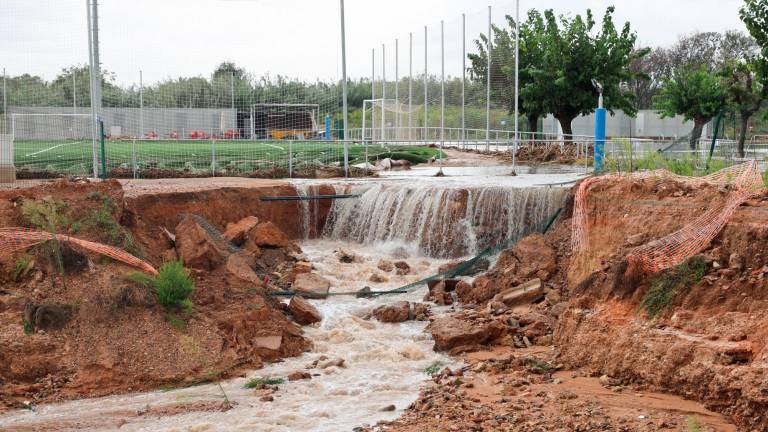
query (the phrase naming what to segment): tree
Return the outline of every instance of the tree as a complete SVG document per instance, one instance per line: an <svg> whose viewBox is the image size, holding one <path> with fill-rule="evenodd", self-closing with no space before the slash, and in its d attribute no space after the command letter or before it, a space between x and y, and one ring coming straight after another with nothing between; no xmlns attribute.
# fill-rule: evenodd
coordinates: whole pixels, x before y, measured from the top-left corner
<svg viewBox="0 0 768 432"><path fill-rule="evenodd" d="M531 79L522 89L521 94L524 100L538 101L558 120L565 135L572 135L571 121L578 116L592 113L596 106L597 94L591 82L594 78L602 84L605 108L611 109L621 109L630 115L635 115L634 94L620 85L638 76L629 68L633 61L646 55L648 50L635 50L636 35L627 21L619 33L613 22L614 7L608 7L605 12L599 32L593 34L595 23L591 10L587 10L586 17L577 14L574 18L555 17L553 10L544 11L544 20L532 26L535 30L536 45L540 51L540 58L528 67ZM537 16L529 14L529 19L538 20Z"/></svg>
<svg viewBox="0 0 768 432"><path fill-rule="evenodd" d="M739 9L740 18L745 24L748 30L752 36L757 42L764 52L764 56L768 57L765 50L768 50L768 0L745 0L744 5Z"/></svg>
<svg viewBox="0 0 768 432"><path fill-rule="evenodd" d="M763 102L768 96L768 88L760 81L756 75L755 70L757 66L757 62L734 62L727 64L721 73L723 77L723 85L729 105L733 107L739 114L740 118L740 129L738 137L738 152L740 157L744 157L744 145L746 137L749 118L754 114L760 110Z"/></svg>
<svg viewBox="0 0 768 432"><path fill-rule="evenodd" d="M671 117L677 115L683 115L686 121L694 120L694 127L689 138L690 149L696 149L704 125L712 119L723 106L725 95L718 77L708 72L706 67L702 66L696 69L682 68L674 71L671 77L665 80L661 92L655 100L656 106L660 111L662 117Z"/></svg>

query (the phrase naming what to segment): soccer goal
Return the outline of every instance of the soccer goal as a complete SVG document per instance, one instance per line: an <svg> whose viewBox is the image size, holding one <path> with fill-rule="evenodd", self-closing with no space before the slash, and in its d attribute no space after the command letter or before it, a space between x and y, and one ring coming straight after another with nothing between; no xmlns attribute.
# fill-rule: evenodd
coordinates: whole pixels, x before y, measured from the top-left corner
<svg viewBox="0 0 768 432"><path fill-rule="evenodd" d="M320 137L319 125L320 104L266 103L252 104L251 113L251 138L256 139L272 139L276 140L293 139L314 139Z"/></svg>
<svg viewBox="0 0 768 432"><path fill-rule="evenodd" d="M363 101L362 122L362 139L365 141L407 141L419 139L414 133L419 129L414 127L415 119L413 114L416 110L414 105L410 111L408 105L401 102L395 99L367 99Z"/></svg>
<svg viewBox="0 0 768 432"><path fill-rule="evenodd" d="M34 172L53 172L65 174L92 174L95 154L93 147L94 138L92 117L88 114L60 113L11 113L11 133L8 148L4 150L4 157L11 156L16 169L23 169Z"/></svg>

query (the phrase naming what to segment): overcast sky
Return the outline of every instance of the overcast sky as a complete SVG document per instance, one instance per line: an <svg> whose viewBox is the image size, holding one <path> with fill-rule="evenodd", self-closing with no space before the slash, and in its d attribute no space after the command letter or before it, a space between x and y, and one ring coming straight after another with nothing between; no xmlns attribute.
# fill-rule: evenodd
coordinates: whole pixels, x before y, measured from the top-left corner
<svg viewBox="0 0 768 432"><path fill-rule="evenodd" d="M255 75L284 75L308 80L341 78L339 0L99 0L101 61L104 68L116 73L118 82L122 84L138 83L139 70L143 70L145 84L170 77L187 76L208 76L218 63L226 60L233 61ZM514 0L346 0L348 75L353 78L371 75L371 49L375 47L377 78L381 75L381 44L386 43L386 72L388 80L395 77L394 40L399 38L399 75L408 74L408 32L413 32L413 74L424 72L424 25L428 26L429 73L440 73L440 20L445 20L446 76L461 74L461 14L466 13L467 50L479 33L487 30L487 6L491 4L494 23L502 23L504 14L514 14ZM0 65L11 75L29 72L51 79L66 65L87 62L86 0L0 0ZM739 0L521 0L521 17L528 8L553 8L558 13L575 14L591 8L599 20L607 5L615 4L618 26L629 20L643 45L670 45L681 34L697 31L744 30L738 16Z"/></svg>

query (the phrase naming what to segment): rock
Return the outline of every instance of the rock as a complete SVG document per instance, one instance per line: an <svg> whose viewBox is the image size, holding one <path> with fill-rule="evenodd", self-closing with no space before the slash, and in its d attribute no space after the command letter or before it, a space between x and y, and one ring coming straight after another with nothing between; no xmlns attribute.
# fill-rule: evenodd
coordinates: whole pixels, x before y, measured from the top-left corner
<svg viewBox="0 0 768 432"><path fill-rule="evenodd" d="M505 273L513 276L511 281L503 281L504 285L528 280L534 277L538 277L545 281L557 270L556 263L556 254L553 248L547 244L544 237L540 234L533 234L523 238L511 249L505 251L501 254L497 263L496 267L505 269Z"/></svg>
<svg viewBox="0 0 768 432"><path fill-rule="evenodd" d="M394 263L394 267L396 268L396 274L399 275L406 275L410 273L411 269L410 265L406 262L404 261L398 261Z"/></svg>
<svg viewBox="0 0 768 432"><path fill-rule="evenodd" d="M543 287L540 279L536 278L525 283L506 290L496 295L494 299L502 302L508 306L513 306L532 302L543 295Z"/></svg>
<svg viewBox="0 0 768 432"><path fill-rule="evenodd" d="M204 270L212 270L224 264L226 256L230 254L226 244L219 239L215 239L210 233L199 224L195 218L190 215L185 215L175 229L176 243L176 250L180 259L184 262L185 266L192 268Z"/></svg>
<svg viewBox="0 0 768 432"><path fill-rule="evenodd" d="M298 261L293 265L291 269L281 280L287 283L294 283L297 275L311 273L312 268L312 264L308 262L304 261Z"/></svg>
<svg viewBox="0 0 768 432"><path fill-rule="evenodd" d="M312 379L312 375L310 373L302 371L297 371L292 373L287 376L288 381L306 380L311 379Z"/></svg>
<svg viewBox="0 0 768 432"><path fill-rule="evenodd" d="M565 302L561 302L552 306L549 311L550 314L555 317L559 317L567 308L569 303Z"/></svg>
<svg viewBox="0 0 768 432"><path fill-rule="evenodd" d="M552 289L547 292L545 296L546 299L548 304L552 306L562 301L562 297L558 290L554 289Z"/></svg>
<svg viewBox="0 0 768 432"><path fill-rule="evenodd" d="M410 315L410 303L406 301L399 301L393 304L381 306L373 310L373 315L378 321L389 323L396 323L403 322L409 319Z"/></svg>
<svg viewBox="0 0 768 432"><path fill-rule="evenodd" d="M57 330L63 328L70 319L73 313L74 309L71 305L50 303L52 304L35 305L30 303L25 306L24 315L24 321L30 325L35 329L44 330Z"/></svg>
<svg viewBox="0 0 768 432"><path fill-rule="evenodd" d="M471 284L463 280L462 280L457 283L455 291L456 292L457 300L461 303L469 303L468 299L472 298L471 297L471 293L473 288Z"/></svg>
<svg viewBox="0 0 768 432"><path fill-rule="evenodd" d="M438 305L450 305L453 303L453 299L450 293L446 291L445 285L445 281L439 281L430 291L430 299Z"/></svg>
<svg viewBox="0 0 768 432"><path fill-rule="evenodd" d="M225 229L223 236L236 245L242 245L246 240L250 231L259 224L259 218L252 216L248 216L235 223L228 223Z"/></svg>
<svg viewBox="0 0 768 432"><path fill-rule="evenodd" d="M369 278L368 280L371 282L376 283L382 283L387 282L390 280L389 279L377 273L373 273Z"/></svg>
<svg viewBox="0 0 768 432"><path fill-rule="evenodd" d="M631 235L626 238L625 243L629 246L637 246L643 243L645 235L642 233L636 233L638 234Z"/></svg>
<svg viewBox="0 0 768 432"><path fill-rule="evenodd" d="M490 261L486 259L482 258L473 263L470 267L462 271L461 275L466 276L473 276L487 270L490 266ZM453 269L458 266L464 263L464 260L458 259L442 265L438 269L438 273L443 273Z"/></svg>
<svg viewBox="0 0 768 432"><path fill-rule="evenodd" d="M370 293L371 292L371 288L367 286L366 286L356 292L356 298L368 298L372 296Z"/></svg>
<svg viewBox="0 0 768 432"><path fill-rule="evenodd" d="M347 251L343 249L339 249L337 253L337 255L339 262L344 263L352 263L359 262L361 261L359 257L355 254L351 252Z"/></svg>
<svg viewBox="0 0 768 432"><path fill-rule="evenodd" d="M468 347L492 342L502 337L506 334L506 326L497 320L492 320L484 323L465 320L450 316L445 316L436 319L426 327L430 332L435 342L434 348L436 351L441 350L452 350L462 347Z"/></svg>
<svg viewBox="0 0 768 432"><path fill-rule="evenodd" d="M344 367L345 360L341 358L337 358L337 359L328 360L323 362L318 363L318 368L321 369L325 369L331 367Z"/></svg>
<svg viewBox="0 0 768 432"><path fill-rule="evenodd" d="M243 254L239 253L235 253L227 257L226 260L225 267L229 275L237 279L259 286L263 285L261 278L255 273L251 266L251 261Z"/></svg>
<svg viewBox="0 0 768 432"><path fill-rule="evenodd" d="M498 290L497 286L488 277L480 276L474 280L472 287L468 287L463 283L460 291L459 284L456 285L457 298L460 302L470 304L481 304L493 298L497 294Z"/></svg>
<svg viewBox="0 0 768 432"><path fill-rule="evenodd" d="M313 324L322 320L322 316L316 308L303 298L300 296L293 296L289 302L288 307L294 319L298 324L305 325Z"/></svg>
<svg viewBox="0 0 768 432"><path fill-rule="evenodd" d="M253 338L253 343L256 348L260 348L275 351L279 350L283 339L282 335L272 335L268 336L258 336Z"/></svg>
<svg viewBox="0 0 768 432"><path fill-rule="evenodd" d="M294 291L301 293L310 298L326 298L331 285L330 281L321 276L311 273L303 273L297 275L293 284L292 287Z"/></svg>
<svg viewBox="0 0 768 432"><path fill-rule="evenodd" d="M246 242L246 246L249 242L261 247L271 247L280 248L289 246L290 241L287 235L271 222L264 222L258 224L256 227L249 231L248 238Z"/></svg>
<svg viewBox="0 0 768 432"><path fill-rule="evenodd" d="M396 409L395 405L390 405L386 406L379 410L382 412L388 412L395 411Z"/></svg>
<svg viewBox="0 0 768 432"><path fill-rule="evenodd" d="M394 264L390 261L381 259L377 264L377 268L382 271L387 272L391 272L394 268Z"/></svg>
<svg viewBox="0 0 768 432"><path fill-rule="evenodd" d="M735 252L730 254L728 261L729 268L732 269L737 270L741 270L744 266L744 261L742 257L742 256Z"/></svg>
<svg viewBox="0 0 768 432"><path fill-rule="evenodd" d="M419 321L427 321L432 314L429 305L422 303L412 303L412 313L410 318Z"/></svg>
<svg viewBox="0 0 768 432"><path fill-rule="evenodd" d="M270 402L274 401L274 397L271 395L265 395L261 397L260 396L260 401L265 402Z"/></svg>

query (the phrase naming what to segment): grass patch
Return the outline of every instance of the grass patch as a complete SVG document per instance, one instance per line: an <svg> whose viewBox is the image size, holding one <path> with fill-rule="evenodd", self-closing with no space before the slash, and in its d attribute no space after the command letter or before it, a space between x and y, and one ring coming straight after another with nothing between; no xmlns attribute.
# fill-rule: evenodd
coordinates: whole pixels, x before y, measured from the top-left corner
<svg viewBox="0 0 768 432"><path fill-rule="evenodd" d="M11 271L11 278L13 282L18 282L23 274L27 269L31 261L31 256L24 254L18 258L14 263L13 267Z"/></svg>
<svg viewBox="0 0 768 432"><path fill-rule="evenodd" d="M67 232L71 223L68 204L58 201L50 199L38 200L40 201L30 200L23 200L21 210L23 216L27 222L36 228L53 233L63 233Z"/></svg>
<svg viewBox="0 0 768 432"><path fill-rule="evenodd" d="M111 198L98 192L93 192L88 195L88 199L100 202L100 206L92 211L85 219L86 224L98 231L104 242L113 246L119 247L136 256L143 255L130 233L116 221L115 215L118 211L118 207Z"/></svg>
<svg viewBox="0 0 768 432"><path fill-rule="evenodd" d="M686 424L686 425L689 432L701 432L703 431L703 427L697 417L689 416L685 418Z"/></svg>
<svg viewBox="0 0 768 432"><path fill-rule="evenodd" d="M674 300L678 292L682 289L688 289L695 284L699 282L706 272L706 263L701 255L697 255L676 267L666 270L651 280L651 286L649 290L646 294L641 304L651 318L656 316L668 308Z"/></svg>
<svg viewBox="0 0 768 432"><path fill-rule="evenodd" d="M443 363L439 361L435 361L427 367L425 368L424 372L428 375L433 375L439 372L444 365Z"/></svg>
<svg viewBox="0 0 768 432"><path fill-rule="evenodd" d="M23 330L26 335L30 335L34 334L34 329L33 325L25 320L24 322L23 320Z"/></svg>
<svg viewBox="0 0 768 432"><path fill-rule="evenodd" d="M185 318L175 313L166 313L166 319L171 326L181 331L185 331L187 328L187 322Z"/></svg>
<svg viewBox="0 0 768 432"><path fill-rule="evenodd" d="M182 261L170 261L161 265L156 276L151 276L141 273L133 273L127 276L129 281L153 288L158 302L167 309L180 308L190 312L193 306L189 298L194 291L194 282L188 271L183 266Z"/></svg>
<svg viewBox="0 0 768 432"><path fill-rule="evenodd" d="M285 379L280 377L255 377L247 381L244 387L250 389L259 388L263 387L267 385L277 385L285 383Z"/></svg>

